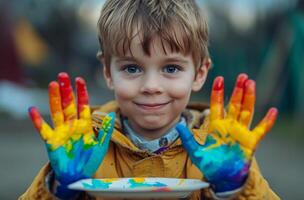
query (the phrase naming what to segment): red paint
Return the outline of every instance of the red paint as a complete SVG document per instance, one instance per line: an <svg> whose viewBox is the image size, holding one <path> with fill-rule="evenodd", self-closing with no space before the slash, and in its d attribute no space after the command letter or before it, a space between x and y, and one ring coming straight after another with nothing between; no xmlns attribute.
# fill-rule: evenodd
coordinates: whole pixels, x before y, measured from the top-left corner
<svg viewBox="0 0 304 200"><path fill-rule="evenodd" d="M275 108L273 107L269 109L266 115L263 119L261 123L266 123L266 130L265 132L269 131L272 127L274 123L276 120L278 114L278 110Z"/></svg>
<svg viewBox="0 0 304 200"><path fill-rule="evenodd" d="M237 78L236 85L238 88L243 88L244 86L244 84L248 78L247 74L243 73L241 74L239 74Z"/></svg>
<svg viewBox="0 0 304 200"><path fill-rule="evenodd" d="M40 131L42 126L43 120L37 108L35 107L31 107L28 109L29 115L35 127L38 131Z"/></svg>
<svg viewBox="0 0 304 200"><path fill-rule="evenodd" d="M58 80L59 84L62 103L62 105L63 109L64 109L70 105L74 100L73 92L71 84L70 79L67 73L63 72L62 72L58 74Z"/></svg>
<svg viewBox="0 0 304 200"><path fill-rule="evenodd" d="M84 107L85 106L89 104L89 99L86 84L84 79L80 77L78 77L74 80L76 81L77 95L78 111L79 114L83 109Z"/></svg>
<svg viewBox="0 0 304 200"><path fill-rule="evenodd" d="M213 90L216 91L222 90L224 87L224 78L222 76L218 76L218 78L217 76L213 83Z"/></svg>
<svg viewBox="0 0 304 200"><path fill-rule="evenodd" d="M245 90L246 95L247 93L250 94L255 94L256 89L256 85L255 81L250 79L251 80L247 80L245 84L246 92Z"/></svg>
<svg viewBox="0 0 304 200"><path fill-rule="evenodd" d="M211 94L211 106L216 105L223 104L224 90L224 81L223 77L219 76L214 80L212 89Z"/></svg>

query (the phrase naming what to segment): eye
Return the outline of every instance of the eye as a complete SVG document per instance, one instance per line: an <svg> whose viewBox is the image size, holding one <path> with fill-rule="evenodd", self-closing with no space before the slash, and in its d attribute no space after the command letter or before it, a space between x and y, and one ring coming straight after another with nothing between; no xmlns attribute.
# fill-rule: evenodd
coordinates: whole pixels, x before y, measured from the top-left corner
<svg viewBox="0 0 304 200"><path fill-rule="evenodd" d="M131 65L127 65L123 66L123 71L127 72L125 73L133 74L142 72L142 70L138 65L130 64Z"/></svg>
<svg viewBox="0 0 304 200"><path fill-rule="evenodd" d="M176 65L168 65L163 68L163 72L171 74L176 73L180 71L181 71L181 67Z"/></svg>

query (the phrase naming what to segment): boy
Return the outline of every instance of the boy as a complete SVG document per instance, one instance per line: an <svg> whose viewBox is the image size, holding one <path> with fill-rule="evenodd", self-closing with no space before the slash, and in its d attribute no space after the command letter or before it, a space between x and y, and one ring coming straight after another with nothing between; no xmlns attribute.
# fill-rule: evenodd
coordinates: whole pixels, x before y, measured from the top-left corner
<svg viewBox="0 0 304 200"><path fill-rule="evenodd" d="M208 39L208 30L206 22L194 1L174 0L170 1L140 0L129 1L109 0L104 4L98 24L101 50L98 55L104 66L104 76L108 87L114 91L116 101L102 106L95 110L91 117L86 86L83 78L76 78L77 108L68 75L62 72L58 76L58 82L54 81L49 84L50 106L54 129L50 128L42 119L37 109L33 107L29 110L32 121L46 143L50 163L43 168L21 199L52 199L57 197L63 199L75 199L90 198L85 194L67 189L67 185L82 178L151 177L195 178L210 182L210 188L194 192L189 199L278 199L261 175L253 156L257 143L273 124L277 114L276 108L270 109L266 116L252 132L248 130L253 114L255 95L255 83L244 74L239 75L226 113L225 115L223 101L224 83L222 77L215 78L211 96L210 114L206 106L199 104L187 106L191 92L200 90L206 79L210 63L207 47ZM114 114L108 112L115 112L116 117L114 125Z"/></svg>

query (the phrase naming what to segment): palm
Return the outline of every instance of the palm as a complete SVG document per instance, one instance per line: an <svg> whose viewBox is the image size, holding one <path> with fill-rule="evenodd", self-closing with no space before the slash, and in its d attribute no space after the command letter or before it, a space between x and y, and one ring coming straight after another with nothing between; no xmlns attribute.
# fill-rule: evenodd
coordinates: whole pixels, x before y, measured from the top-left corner
<svg viewBox="0 0 304 200"><path fill-rule="evenodd" d="M247 80L247 75L241 74L238 78L231 98L227 110L227 114L225 114L223 101L224 91L223 77L216 78L214 82L211 96L210 115L210 124L208 130L208 134L204 145L197 144L190 133L186 133L185 127L179 127L183 144L187 150L193 162L204 174L207 180L215 186L216 191L220 192L235 189L241 186L246 179L254 152L258 143L272 126L275 120L277 113L275 108L270 109L264 119L250 132L249 127L253 116L255 99L255 82L251 80Z"/></svg>
<svg viewBox="0 0 304 200"><path fill-rule="evenodd" d="M72 89L68 75L64 73L60 73L58 77L58 82L52 81L49 86L49 100L52 119L54 125L53 129L44 121L35 107L30 108L29 113L35 126L46 143L49 158L57 180L63 184L67 184L83 178L91 177L97 169L101 162L107 150L109 141L113 130L114 118L114 114L110 113L103 121L102 126L97 137L96 137L92 128L90 109L88 103L88 95L85 82L82 78L76 78L77 96L77 110Z"/></svg>

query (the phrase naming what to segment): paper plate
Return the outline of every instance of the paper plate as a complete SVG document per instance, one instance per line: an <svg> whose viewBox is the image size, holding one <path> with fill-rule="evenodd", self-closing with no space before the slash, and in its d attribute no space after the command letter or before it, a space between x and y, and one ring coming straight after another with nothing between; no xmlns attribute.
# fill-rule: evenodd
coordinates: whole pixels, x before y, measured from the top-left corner
<svg viewBox="0 0 304 200"><path fill-rule="evenodd" d="M193 191L208 187L209 184L200 180L196 179L187 179L165 178L157 178L124 178L102 179L84 179L71 184L67 187L71 188L69 189L85 191L93 196L110 197L117 198L121 197L126 198L182 198L186 197L192 193Z"/></svg>

